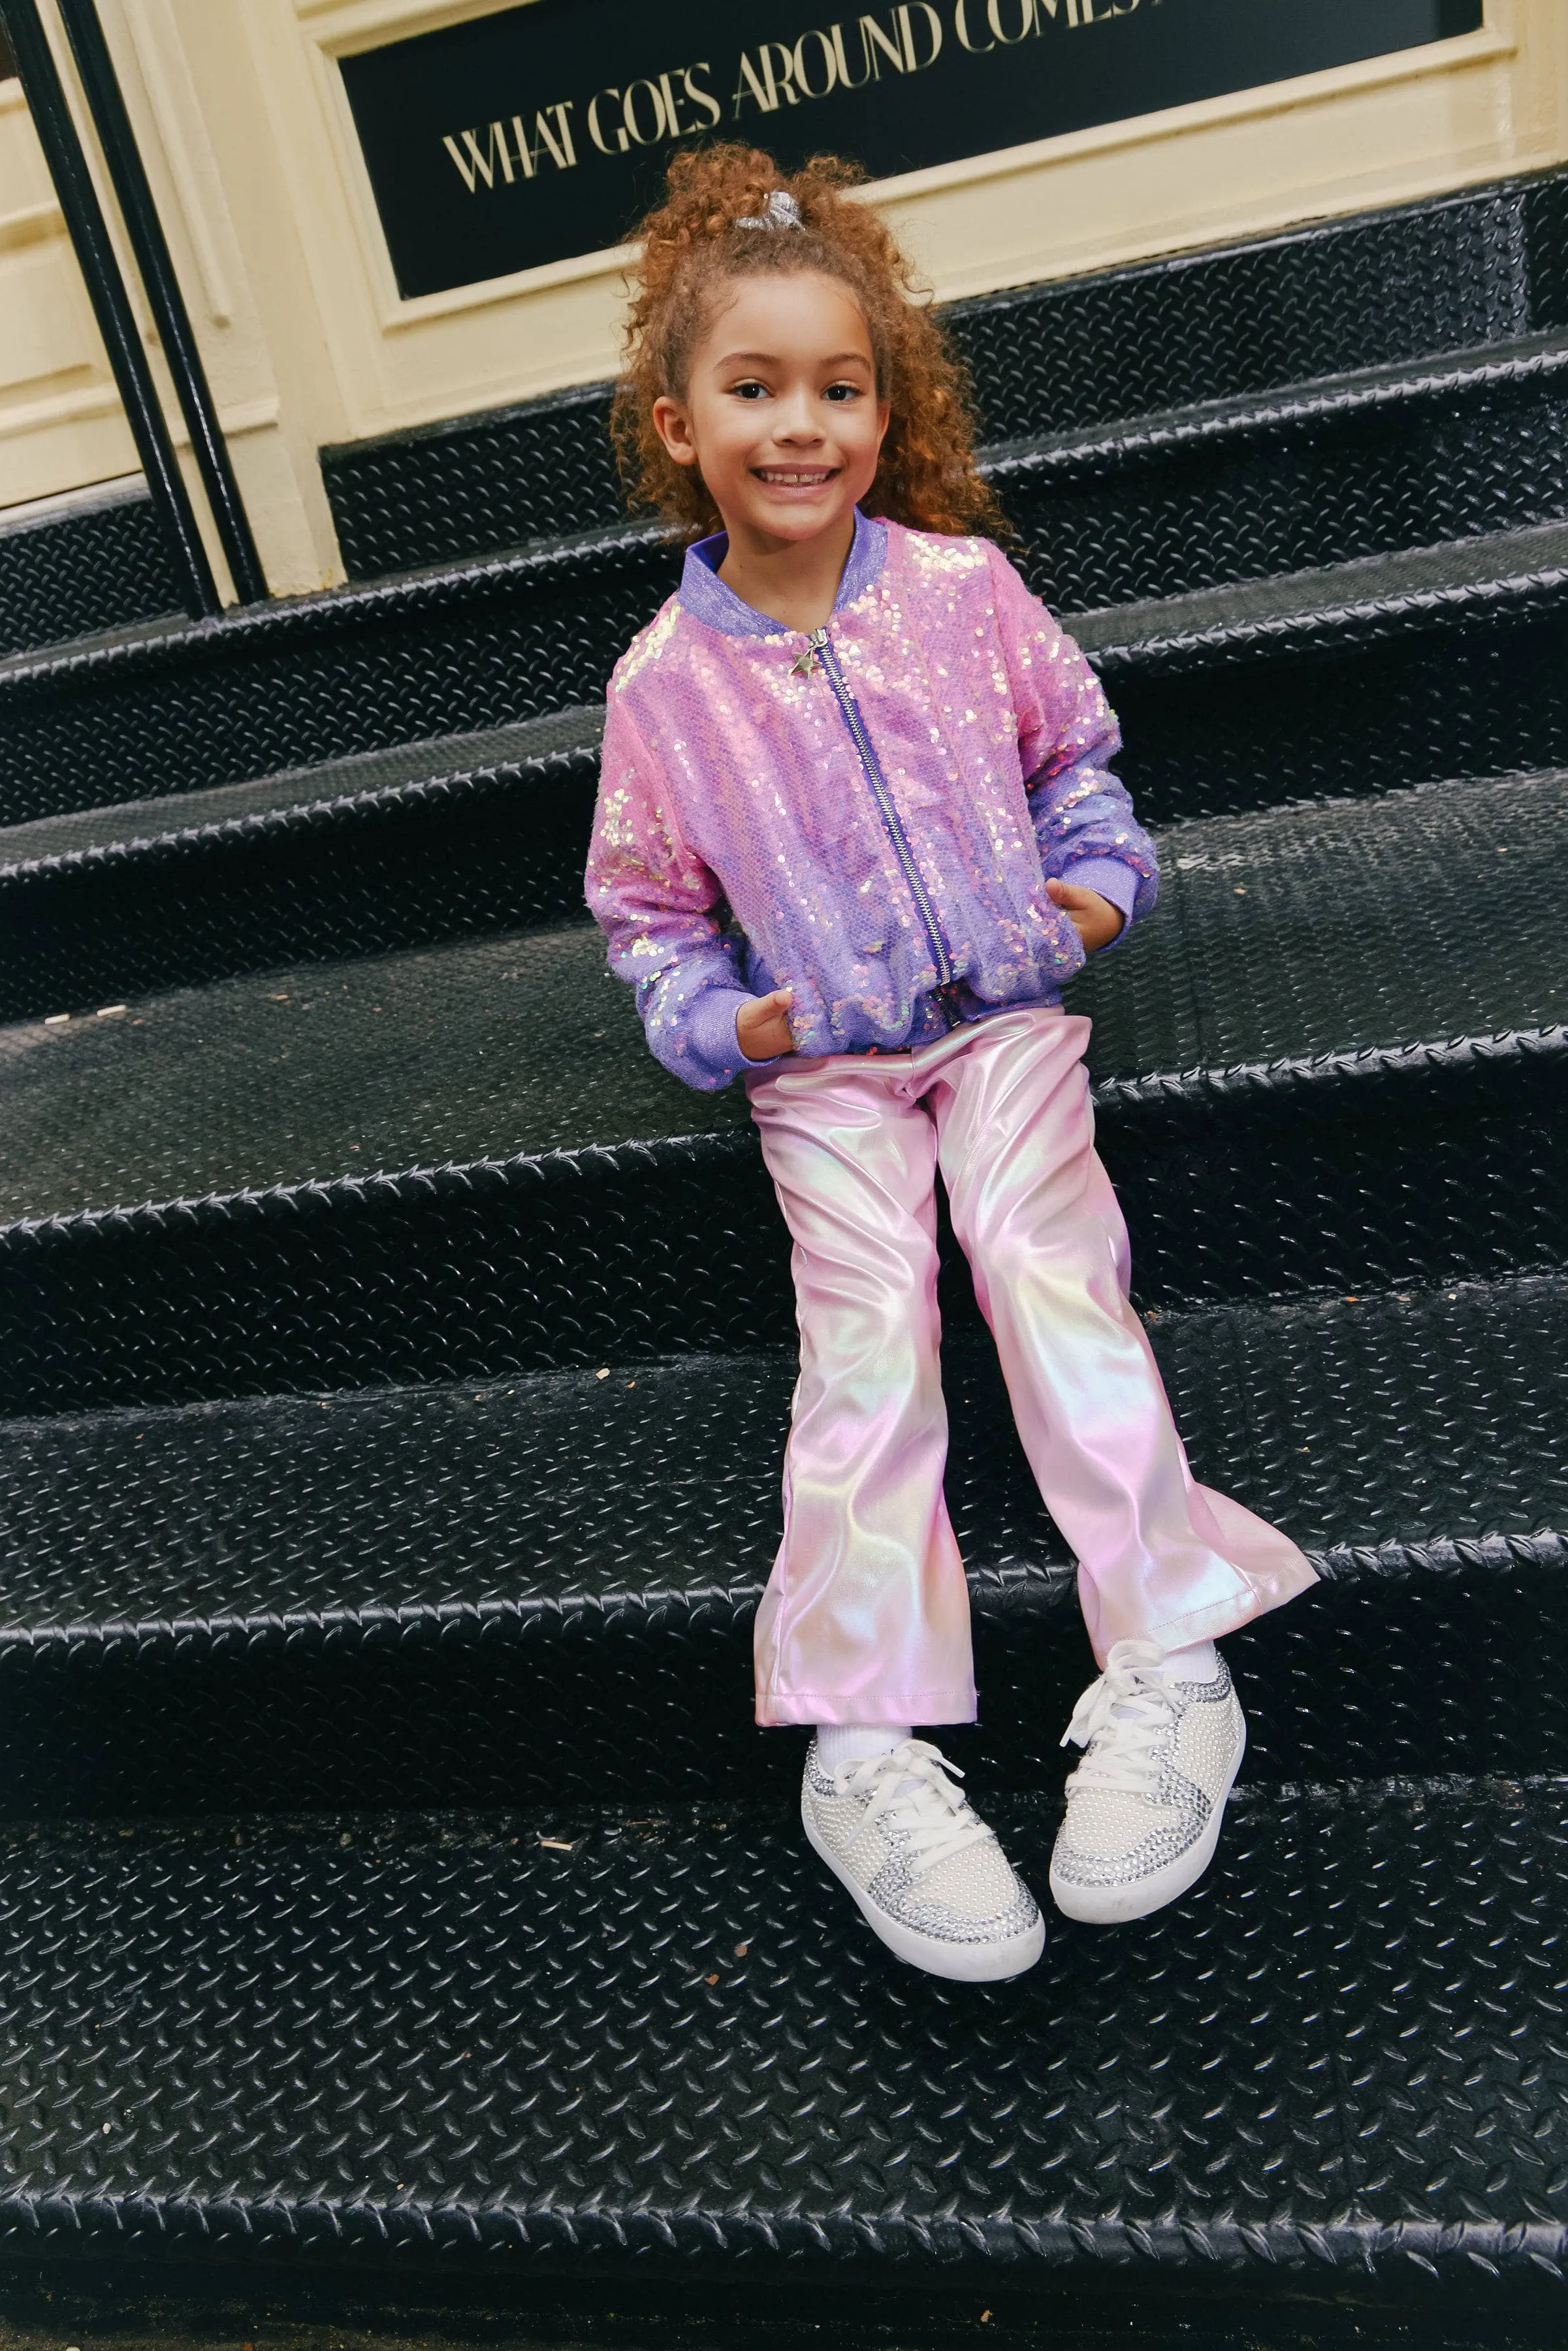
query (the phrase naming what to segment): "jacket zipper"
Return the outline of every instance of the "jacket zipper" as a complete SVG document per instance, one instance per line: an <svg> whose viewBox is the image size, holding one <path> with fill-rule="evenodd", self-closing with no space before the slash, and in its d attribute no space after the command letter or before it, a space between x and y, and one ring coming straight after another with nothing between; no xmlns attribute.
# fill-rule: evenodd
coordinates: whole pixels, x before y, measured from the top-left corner
<svg viewBox="0 0 1568 2351"><path fill-rule="evenodd" d="M914 899L937 976L937 994L943 1012L953 1021L958 1017L956 1006L946 998L956 985L956 976L933 904L853 695L842 674L830 642L826 626L808 632L807 645L819 656L850 733L895 855Z"/></svg>

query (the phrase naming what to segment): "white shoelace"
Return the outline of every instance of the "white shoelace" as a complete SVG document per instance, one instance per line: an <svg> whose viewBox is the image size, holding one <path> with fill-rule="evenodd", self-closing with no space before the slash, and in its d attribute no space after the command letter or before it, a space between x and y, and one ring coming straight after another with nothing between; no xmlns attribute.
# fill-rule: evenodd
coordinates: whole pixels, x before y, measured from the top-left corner
<svg viewBox="0 0 1568 2351"><path fill-rule="evenodd" d="M911 1739L877 1756L841 1765L832 1775L836 1790L844 1795L873 1795L868 1817L881 1820L907 1841L915 1875L923 1876L945 1860L988 1839L991 1831L968 1810L967 1798L951 1782L965 1775L928 1742Z"/></svg>
<svg viewBox="0 0 1568 2351"><path fill-rule="evenodd" d="M1092 1750L1069 1778L1069 1790L1098 1788L1138 1794L1151 1793L1158 1782L1161 1768L1155 1752L1169 1734L1177 1711L1165 1677L1165 1654L1155 1644L1128 1640L1116 1644L1110 1653L1104 1672L1082 1696L1060 1745L1074 1744Z"/></svg>

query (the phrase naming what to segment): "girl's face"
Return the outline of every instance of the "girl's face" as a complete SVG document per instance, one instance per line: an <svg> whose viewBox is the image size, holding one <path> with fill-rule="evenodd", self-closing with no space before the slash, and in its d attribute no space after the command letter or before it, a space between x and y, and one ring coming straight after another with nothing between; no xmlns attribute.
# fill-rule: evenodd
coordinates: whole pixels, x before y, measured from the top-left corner
<svg viewBox="0 0 1568 2351"><path fill-rule="evenodd" d="M730 535L773 542L802 542L842 525L873 483L888 420L888 404L877 398L873 356L864 317L845 286L815 271L742 277L693 354L685 399L661 398L653 418L668 452L681 465L697 465Z"/></svg>

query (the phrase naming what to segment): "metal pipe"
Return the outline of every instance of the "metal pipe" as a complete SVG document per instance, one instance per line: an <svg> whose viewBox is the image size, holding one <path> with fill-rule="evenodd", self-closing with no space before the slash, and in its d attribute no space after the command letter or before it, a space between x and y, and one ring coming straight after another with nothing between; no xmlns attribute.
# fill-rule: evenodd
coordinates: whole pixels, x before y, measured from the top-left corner
<svg viewBox="0 0 1568 2351"><path fill-rule="evenodd" d="M29 110L82 273L145 475L152 504L175 566L183 604L194 617L215 615L223 606L160 402L141 338L38 11L37 0L0 0L0 5Z"/></svg>
<svg viewBox="0 0 1568 2351"><path fill-rule="evenodd" d="M100 144L187 427L218 536L241 603L253 603L268 596L267 584L245 509L189 316L94 0L57 0Z"/></svg>

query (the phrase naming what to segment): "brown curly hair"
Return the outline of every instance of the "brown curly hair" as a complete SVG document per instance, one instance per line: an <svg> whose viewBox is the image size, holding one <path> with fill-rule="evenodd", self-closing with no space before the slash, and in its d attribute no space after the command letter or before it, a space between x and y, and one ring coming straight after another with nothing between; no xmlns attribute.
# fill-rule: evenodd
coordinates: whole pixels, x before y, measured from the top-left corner
<svg viewBox="0 0 1568 2351"><path fill-rule="evenodd" d="M911 265L877 212L843 193L867 176L858 166L830 156L814 157L794 174L784 174L766 153L734 142L676 152L669 168L664 201L641 225L642 256L631 274L625 371L617 388L610 426L623 484L632 505L654 510L693 539L722 527L698 467L677 465L665 450L652 420L655 399L685 397L691 356L713 319L718 288L757 273L816 271L838 280L852 293L867 322L879 392L892 412L876 475L863 504L868 513L938 534L1004 533L1002 511L974 467L974 423L967 381L928 305L915 298ZM762 215L773 191L788 192L799 207L802 229L737 228L737 219Z"/></svg>

